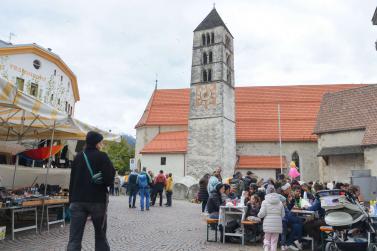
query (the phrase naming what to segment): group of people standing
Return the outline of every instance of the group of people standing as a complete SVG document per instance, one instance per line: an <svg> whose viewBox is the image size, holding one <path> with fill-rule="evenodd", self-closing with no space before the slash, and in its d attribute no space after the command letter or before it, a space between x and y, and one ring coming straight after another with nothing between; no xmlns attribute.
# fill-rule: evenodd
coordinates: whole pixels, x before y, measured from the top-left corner
<svg viewBox="0 0 377 251"><path fill-rule="evenodd" d="M165 189L167 203L165 204L168 208L172 206L173 182L173 178L171 173L165 175L162 169L154 178L153 172L147 171L144 166L142 170L139 174L137 170L133 170L129 176L128 175L127 193L129 196L129 208L136 208L136 199L138 192L140 196L140 208L142 212L144 209L149 210L150 206L154 206L156 202L157 196L159 196L159 205L162 206L163 202L163 193Z"/></svg>
<svg viewBox="0 0 377 251"><path fill-rule="evenodd" d="M217 168L213 173L204 175L199 182L199 187L198 199L202 204L202 213L207 212L209 218L218 219L221 205L225 205L227 201L231 201L237 199L244 202L247 209L245 219L262 222L264 235L264 251L276 251L280 239L281 250L302 250L302 237L304 233L314 238L315 242L320 246L320 227L325 225L324 218L325 212L321 205L320 199L316 194L321 190L334 188L348 191L354 194L357 199L360 194L358 188L345 184L333 182L328 184L323 184L319 182L310 182L306 183L297 179L293 179L281 174L276 180L271 178L266 181L264 179L260 179L250 171L244 177L240 172L236 172L233 177L227 180L223 180L221 176L221 169ZM306 222L291 211L294 209L302 209L313 212L317 217Z"/></svg>

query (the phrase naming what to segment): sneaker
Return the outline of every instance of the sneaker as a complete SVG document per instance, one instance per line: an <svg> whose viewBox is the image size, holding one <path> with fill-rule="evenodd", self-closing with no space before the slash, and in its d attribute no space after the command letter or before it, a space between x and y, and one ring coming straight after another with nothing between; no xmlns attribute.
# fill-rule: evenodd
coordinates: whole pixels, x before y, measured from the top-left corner
<svg viewBox="0 0 377 251"><path fill-rule="evenodd" d="M129 208L131 208L131 205L129 205Z"/></svg>
<svg viewBox="0 0 377 251"><path fill-rule="evenodd" d="M302 243L301 243L297 240L295 241L294 242L294 243L299 250L302 250L303 248Z"/></svg>
<svg viewBox="0 0 377 251"><path fill-rule="evenodd" d="M288 246L289 250L298 251L300 250L296 247L296 246L292 244L293 245L290 245Z"/></svg>
<svg viewBox="0 0 377 251"><path fill-rule="evenodd" d="M141 211L144 211L144 209L141 209ZM148 209L147 208L147 210L148 210Z"/></svg>
<svg viewBox="0 0 377 251"><path fill-rule="evenodd" d="M283 251L287 251L288 249L289 248L285 245L283 245L282 247L281 245L281 250Z"/></svg>
<svg viewBox="0 0 377 251"><path fill-rule="evenodd" d="M149 208L146 208L147 211L149 211Z"/></svg>

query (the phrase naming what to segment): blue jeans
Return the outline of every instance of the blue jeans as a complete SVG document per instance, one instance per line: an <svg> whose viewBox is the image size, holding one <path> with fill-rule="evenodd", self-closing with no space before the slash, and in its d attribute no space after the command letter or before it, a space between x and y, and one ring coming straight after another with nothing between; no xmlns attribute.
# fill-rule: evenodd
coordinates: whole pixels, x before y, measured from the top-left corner
<svg viewBox="0 0 377 251"><path fill-rule="evenodd" d="M129 205L133 207L135 207L137 192L137 190L135 189L130 189L129 194Z"/></svg>
<svg viewBox="0 0 377 251"><path fill-rule="evenodd" d="M288 243L287 241L288 245L294 244L292 243L296 240L297 240L301 242L301 240L303 232L303 224L301 223L293 223L295 224L291 224L291 233L289 234Z"/></svg>
<svg viewBox="0 0 377 251"><path fill-rule="evenodd" d="M140 202L141 210L144 210L144 197L145 199L146 205L146 209L148 210L150 206L150 195L149 188L139 188Z"/></svg>
<svg viewBox="0 0 377 251"><path fill-rule="evenodd" d="M82 246L82 241L84 230L86 224L87 218L90 214L94 227L95 233L95 251L110 251L110 247L107 240L106 236L107 216L107 207L106 203L98 203L76 202L72 202L70 205L71 216L70 229L69 241L67 249L69 251L80 251Z"/></svg>

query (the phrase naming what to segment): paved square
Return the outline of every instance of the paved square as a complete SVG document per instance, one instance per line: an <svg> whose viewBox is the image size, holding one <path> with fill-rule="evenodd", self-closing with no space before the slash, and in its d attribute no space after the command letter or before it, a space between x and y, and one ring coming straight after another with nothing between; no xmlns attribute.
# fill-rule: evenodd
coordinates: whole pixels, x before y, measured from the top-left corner
<svg viewBox="0 0 377 251"><path fill-rule="evenodd" d="M203 216L200 215L201 210L199 205L194 204L184 201L173 201L173 207L169 208L154 207L148 212L128 208L128 196L110 197L108 225L108 237L110 244L112 250L168 250L172 251L199 250L244 250L253 251L262 250L261 245L255 246L247 246L243 247L238 244L234 244L206 243L206 228ZM16 234L16 239L13 241L9 239L0 242L0 250L23 250L27 251L36 250L65 250L68 239L69 231L69 225L63 228L56 225L51 228L50 233L44 230L42 234L35 234L32 230L27 232ZM94 234L91 222L87 222L87 226L85 232L83 242L83 250L94 250Z"/></svg>

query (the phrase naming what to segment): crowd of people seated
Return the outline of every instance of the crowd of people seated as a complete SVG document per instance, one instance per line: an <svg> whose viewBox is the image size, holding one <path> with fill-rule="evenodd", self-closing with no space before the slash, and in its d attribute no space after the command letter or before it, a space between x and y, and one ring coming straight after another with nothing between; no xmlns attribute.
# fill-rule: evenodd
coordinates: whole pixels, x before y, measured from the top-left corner
<svg viewBox="0 0 377 251"><path fill-rule="evenodd" d="M208 217L212 219L219 219L220 205L225 205L227 200L242 199L247 207L245 219L248 220L261 221L263 225L264 239L264 250L273 251L277 249L278 242L280 241L281 250L302 250L302 239L303 235L312 237L319 248L320 240L320 227L326 225L324 221L325 211L321 207L321 203L319 198L316 193L322 190L342 189L350 192L361 201L359 188L348 184L333 182L326 183L314 182L304 182L299 180L299 178L293 179L282 174L278 176L276 180L271 178L267 180L260 179L249 170L244 178L241 173L237 171L230 179L223 179L221 176L221 169L217 168L211 175L207 174L203 176L199 183L199 188L198 199L202 204L202 213L208 213ZM292 211L299 209L314 212L315 218L309 220L299 216Z"/></svg>

